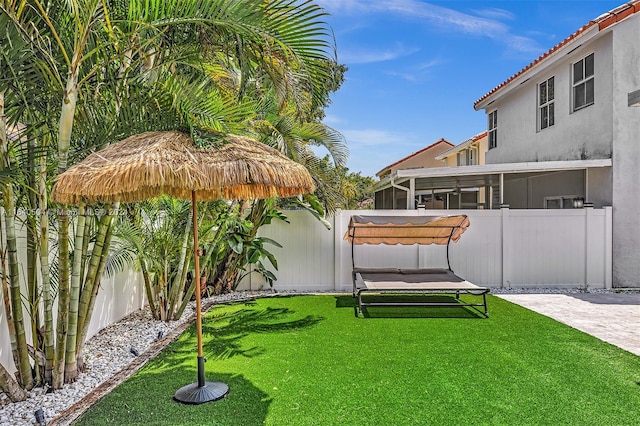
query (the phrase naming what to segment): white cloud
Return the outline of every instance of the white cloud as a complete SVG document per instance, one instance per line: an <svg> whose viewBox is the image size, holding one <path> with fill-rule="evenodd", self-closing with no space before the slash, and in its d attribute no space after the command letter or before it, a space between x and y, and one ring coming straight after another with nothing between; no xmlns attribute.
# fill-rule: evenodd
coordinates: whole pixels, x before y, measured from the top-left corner
<svg viewBox="0 0 640 426"><path fill-rule="evenodd" d="M438 59L433 59L431 60L423 63L418 66L418 69L424 71L442 64L443 62L442 60Z"/></svg>
<svg viewBox="0 0 640 426"><path fill-rule="evenodd" d="M402 79L413 83L420 82L428 78L431 69L442 64L444 62L439 59L434 59L429 61L421 63L416 66L403 71L397 70L387 71L385 74L392 76L398 77Z"/></svg>
<svg viewBox="0 0 640 426"><path fill-rule="evenodd" d="M345 48L340 50L339 55L339 61L346 64L359 64L380 62L389 61L397 58L411 55L421 50L417 48L408 48L398 45L392 48L375 50L363 48L355 49L351 49Z"/></svg>
<svg viewBox="0 0 640 426"><path fill-rule="evenodd" d="M325 116L323 120L324 124L325 124L329 126L333 126L346 123L344 122L346 121L339 117L334 115L329 114Z"/></svg>
<svg viewBox="0 0 640 426"><path fill-rule="evenodd" d="M475 10L474 12L478 15L488 19L507 20L513 20L517 17L511 12L503 9L495 8L484 8L486 9Z"/></svg>
<svg viewBox="0 0 640 426"><path fill-rule="evenodd" d="M523 53L536 54L540 54L542 50L538 43L530 38L516 35L511 35L504 40L504 42L511 50Z"/></svg>
<svg viewBox="0 0 640 426"><path fill-rule="evenodd" d="M543 51L533 39L514 34L509 26L501 22L515 19L514 15L506 10L494 8L489 8L477 10L472 14L461 12L453 9L415 0L317 0L328 12L336 15L376 13L391 13L410 18L423 20L430 25L436 26L442 30L453 32L486 37L503 42L510 49L526 53L538 52Z"/></svg>

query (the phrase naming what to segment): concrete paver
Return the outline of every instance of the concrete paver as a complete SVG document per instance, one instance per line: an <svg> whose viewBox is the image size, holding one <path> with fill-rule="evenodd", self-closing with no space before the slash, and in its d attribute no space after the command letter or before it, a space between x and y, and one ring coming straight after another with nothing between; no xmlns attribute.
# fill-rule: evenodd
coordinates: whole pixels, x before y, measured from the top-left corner
<svg viewBox="0 0 640 426"><path fill-rule="evenodd" d="M496 296L542 314L640 356L640 293L586 293L564 294L531 294L495 294Z"/></svg>

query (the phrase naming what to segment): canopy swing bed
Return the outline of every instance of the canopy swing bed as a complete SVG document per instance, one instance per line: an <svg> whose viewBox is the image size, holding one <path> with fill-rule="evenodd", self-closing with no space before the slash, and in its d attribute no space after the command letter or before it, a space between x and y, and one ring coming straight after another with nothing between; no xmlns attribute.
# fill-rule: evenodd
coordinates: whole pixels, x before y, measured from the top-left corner
<svg viewBox="0 0 640 426"><path fill-rule="evenodd" d="M451 268L449 256L449 248L452 241L457 242L470 223L467 215L445 216L371 216L353 215L350 220L347 232L344 237L351 245L353 296L359 302L355 313L357 317L368 306L386 306L457 307L470 308L487 317L488 313L486 295L491 289L473 284L456 275ZM373 268L356 266L355 246L364 244L409 245L419 244L424 245L446 245L447 268ZM456 300L444 301L436 297L431 301L426 298L413 298L381 297L377 298L363 297L371 295L382 296L404 295L407 294L440 295L454 295ZM481 301L474 302L460 299L461 293L481 297Z"/></svg>

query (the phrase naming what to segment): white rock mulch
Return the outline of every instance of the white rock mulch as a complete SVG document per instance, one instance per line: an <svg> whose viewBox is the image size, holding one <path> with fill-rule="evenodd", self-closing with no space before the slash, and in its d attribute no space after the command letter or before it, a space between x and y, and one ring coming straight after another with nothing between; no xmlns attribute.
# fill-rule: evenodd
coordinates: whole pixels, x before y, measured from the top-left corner
<svg viewBox="0 0 640 426"><path fill-rule="evenodd" d="M149 309L139 310L127 316L118 322L105 328L87 341L84 350L86 369L73 384L65 385L62 389L48 393L46 388L36 388L31 391L28 400L12 404L4 394L0 391L0 426L18 426L37 425L35 411L42 408L47 424L74 404L81 400L100 385L134 362L139 357L144 357L146 352L156 341L161 340L175 329L193 319L196 305L192 302L186 309L180 320L169 322L154 320L151 316ZM272 292L236 292L203 299L203 306L233 301L243 300L273 293Z"/></svg>

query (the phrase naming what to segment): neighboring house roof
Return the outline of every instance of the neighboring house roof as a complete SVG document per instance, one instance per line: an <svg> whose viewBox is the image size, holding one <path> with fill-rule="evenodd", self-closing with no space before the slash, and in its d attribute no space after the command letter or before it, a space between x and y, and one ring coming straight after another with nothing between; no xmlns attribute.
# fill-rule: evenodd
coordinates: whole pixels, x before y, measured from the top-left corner
<svg viewBox="0 0 640 426"><path fill-rule="evenodd" d="M437 160L442 160L449 156L465 149L476 142L487 136L487 131L483 131L483 132L476 135L459 144L448 150L441 153L434 158Z"/></svg>
<svg viewBox="0 0 640 426"><path fill-rule="evenodd" d="M450 146L454 146L453 144L447 141L443 138L430 145L403 158L385 167L375 174L379 176L386 174L393 168L408 160L417 156L442 144L446 144Z"/></svg>
<svg viewBox="0 0 640 426"><path fill-rule="evenodd" d="M511 83L516 79L547 60L560 50L564 50L563 48L579 39L583 38L588 33L597 33L626 18L636 13L640 12L640 0L633 0L607 12L586 24L545 53L521 70L496 87L479 99L474 104L474 108L477 110L484 108L479 106L490 97L500 91Z"/></svg>

